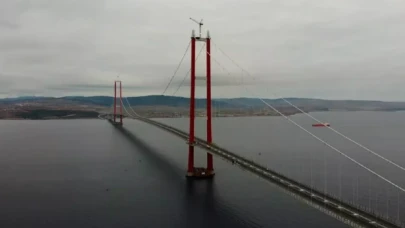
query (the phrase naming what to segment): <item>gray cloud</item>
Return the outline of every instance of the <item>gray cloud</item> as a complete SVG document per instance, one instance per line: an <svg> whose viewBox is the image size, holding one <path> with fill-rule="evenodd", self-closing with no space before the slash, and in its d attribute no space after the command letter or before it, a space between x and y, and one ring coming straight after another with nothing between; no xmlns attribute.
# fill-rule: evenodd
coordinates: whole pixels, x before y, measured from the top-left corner
<svg viewBox="0 0 405 228"><path fill-rule="evenodd" d="M0 6L0 96L37 95L61 96L66 95L111 95L113 82L119 74L123 82L125 95L161 94L184 52L193 28L198 27L188 19L191 15L197 19L204 18L204 29L209 28L213 39L212 56L221 66L212 61L213 81L213 94L218 97L251 96L240 85L242 72L217 49L217 45L254 76L244 76L243 81L255 94L265 97L273 97L273 93L283 96L394 100L405 100L405 74L405 46L403 42L405 35L405 3L401 0L346 0L334 1L312 0L255 0L250 1L212 0L196 3L184 0L140 0L136 1L60 0L2 0ZM188 53L168 92L169 96L176 91L190 67L190 57ZM204 76L205 61L203 54L197 62L197 75ZM189 92L188 78L175 95L187 96ZM203 82L198 81L197 96L204 96Z"/></svg>

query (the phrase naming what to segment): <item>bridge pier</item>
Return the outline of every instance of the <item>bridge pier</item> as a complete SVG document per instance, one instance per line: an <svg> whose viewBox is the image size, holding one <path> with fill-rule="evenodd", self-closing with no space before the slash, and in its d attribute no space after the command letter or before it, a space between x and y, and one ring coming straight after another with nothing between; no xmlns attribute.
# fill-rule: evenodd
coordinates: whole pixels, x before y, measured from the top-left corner
<svg viewBox="0 0 405 228"><path fill-rule="evenodd" d="M194 167L194 156L195 134L195 83L196 79L195 70L195 56L196 40L206 42L207 58L207 111L207 141L212 144L212 138L211 119L212 115L211 110L211 73L210 50L210 39L208 31L207 34L207 38L195 37L195 33L193 29L191 40L191 71L190 108L189 138L188 142L189 146L187 172L186 177L191 178L212 178L215 174L213 166L213 158L211 153L207 153L207 167Z"/></svg>

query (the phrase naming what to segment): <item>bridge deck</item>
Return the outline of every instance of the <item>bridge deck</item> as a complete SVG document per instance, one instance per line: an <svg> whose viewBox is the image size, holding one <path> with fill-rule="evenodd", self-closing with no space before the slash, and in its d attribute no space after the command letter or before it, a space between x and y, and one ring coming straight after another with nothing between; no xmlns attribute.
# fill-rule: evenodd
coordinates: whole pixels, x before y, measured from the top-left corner
<svg viewBox="0 0 405 228"><path fill-rule="evenodd" d="M228 161L240 166L244 169L254 173L263 178L275 184L289 194L297 198L323 212L341 221L354 227L361 227L400 228L396 224L377 215L341 201L337 198L313 189L306 185L295 181L279 173L236 154L230 151L213 144L210 145L207 141L196 137L195 145L206 150L211 153L221 157ZM150 119L138 117L140 118L133 118L155 126L186 140L189 138L189 134L183 131L159 122Z"/></svg>

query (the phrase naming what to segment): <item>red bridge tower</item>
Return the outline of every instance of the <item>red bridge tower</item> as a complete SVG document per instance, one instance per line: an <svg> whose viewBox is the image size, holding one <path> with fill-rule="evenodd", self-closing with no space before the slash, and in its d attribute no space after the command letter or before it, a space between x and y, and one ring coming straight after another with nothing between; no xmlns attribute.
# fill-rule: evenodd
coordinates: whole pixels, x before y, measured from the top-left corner
<svg viewBox="0 0 405 228"><path fill-rule="evenodd" d="M201 37L201 28L202 22L197 22L200 26L200 33L198 37L195 36L195 30L192 31L191 44L191 74L190 109L189 138L188 145L189 143L188 164L187 177L209 178L214 176L215 172L213 166L213 157L211 153L207 153L207 168L194 167L194 155L195 133L195 91L196 83L195 64L196 62L195 57L196 45L196 41L206 42L206 97L207 105L206 103L207 113L207 142L211 144L212 142L212 130L211 126L212 124L211 101L211 70L210 41L211 39L208 30L206 38Z"/></svg>
<svg viewBox="0 0 405 228"><path fill-rule="evenodd" d="M114 80L114 110L113 123L119 125L123 125L123 120L122 122L123 117L123 113L122 106L123 105L122 98L122 85L120 80L116 80L115 82ZM117 97L117 91L119 88L119 97ZM117 122L117 115L119 118L119 122ZM118 98L118 102L117 100Z"/></svg>

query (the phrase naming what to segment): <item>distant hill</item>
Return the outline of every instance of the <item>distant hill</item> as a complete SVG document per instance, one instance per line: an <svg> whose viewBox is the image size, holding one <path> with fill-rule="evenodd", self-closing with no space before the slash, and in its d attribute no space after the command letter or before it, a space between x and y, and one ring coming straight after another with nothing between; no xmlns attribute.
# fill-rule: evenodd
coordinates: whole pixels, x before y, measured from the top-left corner
<svg viewBox="0 0 405 228"><path fill-rule="evenodd" d="M390 102L376 101L354 100L329 100L305 98L284 98L299 107L309 110L349 110L375 110L388 111L405 110L405 102ZM68 96L59 98L47 97L24 97L0 99L0 104L12 104L26 102L42 102L51 103L56 102L61 103L65 102L70 104L73 103L84 105L112 106L113 102L113 97L107 96L92 96L88 97L82 96ZM127 99L131 106L159 106L182 107L189 107L189 98L158 95L150 95L152 96L128 97ZM213 106L220 106L220 108L244 108L248 107L257 108L263 108L267 106L259 99L255 98L232 98L228 99L213 99ZM276 107L286 107L291 106L281 99L264 99L267 103ZM206 99L200 98L196 100L196 108L204 108L206 105ZM124 105L128 105L126 99L123 99Z"/></svg>
<svg viewBox="0 0 405 228"><path fill-rule="evenodd" d="M42 100L56 99L52 97L46 97L38 96L40 97L34 96L21 96L23 97L11 98L6 98L0 99L0 104L10 104L24 102L30 102Z"/></svg>
<svg viewBox="0 0 405 228"><path fill-rule="evenodd" d="M160 106L183 107L187 107L189 104L189 98L169 96L157 95L150 95L152 96L129 97L123 100L124 105L127 107L128 103L132 106ZM113 103L113 97L104 96L82 97L77 96L75 97L65 97L59 98L68 101L78 102L84 104L89 104L104 106L111 106ZM196 99L196 107L201 108L205 107L206 103L206 99ZM226 105L226 102L218 101L213 101L213 104L216 105L221 104ZM229 105L229 107L234 107L233 105Z"/></svg>

